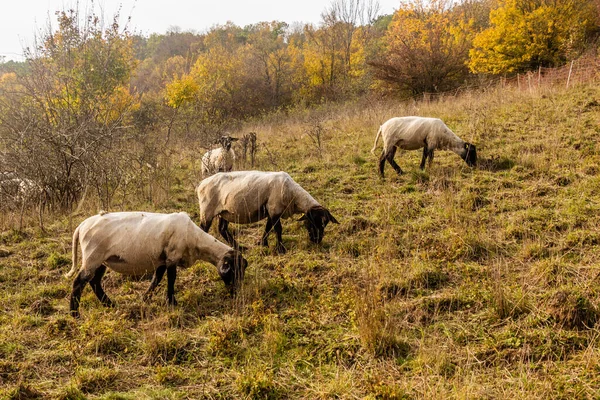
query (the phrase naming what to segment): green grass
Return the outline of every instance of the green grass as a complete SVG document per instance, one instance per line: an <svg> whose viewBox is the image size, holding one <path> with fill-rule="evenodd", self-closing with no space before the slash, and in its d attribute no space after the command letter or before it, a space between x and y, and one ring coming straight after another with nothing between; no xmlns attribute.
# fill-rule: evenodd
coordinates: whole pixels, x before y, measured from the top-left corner
<svg viewBox="0 0 600 400"><path fill-rule="evenodd" d="M286 256L275 255L273 237L269 250L255 246L264 224L238 227L239 242L248 246L249 265L243 290L235 299L229 297L213 266L201 263L179 273L176 285L179 307L167 307L163 283L149 304L140 299L150 281L108 273L104 281L106 290L117 306L105 310L87 287L81 301L82 319L74 320L67 314L71 282L62 276L70 267L71 231L85 216L70 221L61 215L49 218L46 235L33 228L20 233L7 228L0 238L0 397L73 399L310 398L426 399L435 398L594 398L600 396L600 346L598 342L600 245L600 108L586 106L600 100L600 90L592 86L538 93L488 92L432 104L362 103L333 106L321 111L322 147L320 152L306 133L314 122L306 113L270 116L247 125L270 150L257 153L257 169L285 169L341 222L327 227L322 246L311 245L300 222L283 221ZM472 170L453 153L437 151L432 167L419 171L420 152L399 152L396 159L406 174L397 177L388 165L384 181L376 173L377 157L369 153L379 124L393 116L414 114L440 117L462 138L478 145L479 166ZM127 198L128 209L184 210L197 219L193 171L194 154L183 149L177 156L185 161L169 197L150 205ZM95 213L96 202L89 200L87 215Z"/></svg>

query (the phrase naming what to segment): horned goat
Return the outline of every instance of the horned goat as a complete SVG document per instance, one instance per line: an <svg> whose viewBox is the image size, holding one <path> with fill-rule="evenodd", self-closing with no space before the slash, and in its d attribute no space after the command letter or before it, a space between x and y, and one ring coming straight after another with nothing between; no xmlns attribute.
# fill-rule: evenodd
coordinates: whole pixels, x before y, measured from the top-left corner
<svg viewBox="0 0 600 400"><path fill-rule="evenodd" d="M282 230L281 219L291 217L295 214L305 213L299 220L303 221L308 232L310 241L317 244L321 242L324 234L324 230L329 222L338 223L328 210L320 205L314 198L285 172L238 171L229 173L218 173L202 181L196 190L198 195L200 212L200 225L203 230L208 232L215 217L219 217L219 233L235 248L240 248L233 236L228 230L228 224L232 222L242 224L252 223L267 218L265 231L260 240L261 245L268 246L268 236L271 230L275 231L277 242L277 251L282 255L286 250L282 243Z"/></svg>
<svg viewBox="0 0 600 400"><path fill-rule="evenodd" d="M374 155L380 135L383 141L383 149L379 161L379 173L383 178L386 159L398 174L402 174L402 168L393 160L397 149L414 150L423 148L423 154L420 166L421 171L425 168L426 158L431 165L435 149L450 150L457 154L471 167L475 166L477 161L476 146L461 139L448 128L443 121L437 118L430 118L414 116L392 118L385 122L378 130L374 145L371 151Z"/></svg>
<svg viewBox="0 0 600 400"><path fill-rule="evenodd" d="M70 310L73 317L78 317L80 298L85 285L89 283L96 296L106 306L114 305L101 287L101 281L107 267L119 273L130 275L139 275L153 272L153 279L143 298L149 299L166 271L168 280L167 299L169 304L176 305L174 286L177 267L189 267L199 260L206 261L216 266L220 276L232 294L242 281L247 263L240 252L218 241L195 225L186 213L163 214L140 212L117 212L113 213L103 213L87 218L74 231L72 246L72 268L66 276L71 277L77 272L78 243L81 247L82 263L73 285L70 302Z"/></svg>

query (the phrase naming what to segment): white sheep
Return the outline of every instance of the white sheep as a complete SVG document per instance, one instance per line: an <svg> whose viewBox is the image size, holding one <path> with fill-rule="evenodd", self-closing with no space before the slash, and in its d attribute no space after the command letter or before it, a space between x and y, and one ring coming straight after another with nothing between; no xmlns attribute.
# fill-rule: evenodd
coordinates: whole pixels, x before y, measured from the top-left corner
<svg viewBox="0 0 600 400"><path fill-rule="evenodd" d="M450 150L457 154L471 167L475 166L477 158L475 145L465 142L450 130L443 121L437 118L430 118L413 116L391 118L380 126L371 153L375 152L380 134L383 140L383 150L379 160L379 173L383 178L386 159L398 174L402 174L402 168L393 160L397 149L414 150L423 148L423 154L420 169L424 169L427 156L431 165L435 149Z"/></svg>
<svg viewBox="0 0 600 400"><path fill-rule="evenodd" d="M219 274L232 294L242 281L247 263L240 252L218 241L195 225L186 213L163 214L140 212L116 212L114 213L103 213L87 218L76 229L73 236L72 268L66 276L71 278L77 270L77 257L78 243L81 247L82 261L79 273L73 283L70 305L71 314L77 318L81 294L85 284L89 283L99 300L106 306L112 306L112 302L106 295L101 285L101 281L107 267L122 274L137 275L153 272L153 279L143 298L149 299L166 271L168 281L167 298L169 304L176 305L174 294L174 286L177 266L189 267L199 260L207 261L216 266Z"/></svg>
<svg viewBox="0 0 600 400"><path fill-rule="evenodd" d="M15 210L20 207L19 230L23 225L23 219L25 210L33 206L37 205L38 211L39 223L42 230L44 230L43 223L43 211L51 189L36 182L30 179L17 177L17 175L11 172L0 172L0 209L11 209Z"/></svg>
<svg viewBox="0 0 600 400"><path fill-rule="evenodd" d="M240 248L233 236L227 229L229 222L244 224L252 223L267 218L265 231L260 241L261 245L268 246L268 235L273 228L277 238L277 251L284 254L286 250L282 243L282 232L281 219L290 217L298 213L305 213L299 220L304 222L311 241L318 244L322 240L325 227L329 222L338 223L328 210L320 205L311 195L298 184L286 172L238 171L229 173L219 173L203 180L197 188L200 212L200 225L203 230L208 232L214 218L219 216L219 233L235 248Z"/></svg>
<svg viewBox="0 0 600 400"><path fill-rule="evenodd" d="M23 203L39 196L43 191L41 187L37 183L30 179L24 178L19 178L16 174L9 172L0 172L0 196L10 198L16 203Z"/></svg>
<svg viewBox="0 0 600 400"><path fill-rule="evenodd" d="M232 170L236 158L234 150L231 148L232 142L236 141L239 139L226 135L219 138L218 142L221 147L207 151L202 158L202 178L206 177L218 172L228 172Z"/></svg>

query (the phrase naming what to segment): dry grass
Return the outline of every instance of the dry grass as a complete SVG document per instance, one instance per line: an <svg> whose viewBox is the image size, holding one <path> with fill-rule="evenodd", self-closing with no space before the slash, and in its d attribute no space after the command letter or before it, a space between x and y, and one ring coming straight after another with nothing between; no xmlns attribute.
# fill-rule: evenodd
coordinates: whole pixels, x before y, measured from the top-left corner
<svg viewBox="0 0 600 400"><path fill-rule="evenodd" d="M600 396L598 322L600 240L600 89L582 86L566 92L558 90L541 93L489 92L433 104L366 103L332 106L310 112L274 115L243 128L258 133L259 142L268 144L257 152L257 169L284 169L333 212L342 224L328 227L322 246L310 245L299 222L284 221L284 240L289 251L284 257L254 245L264 226L239 227L240 242L248 246L249 267L243 293L230 300L212 265L200 263L178 275L178 308L169 308L159 293L148 305L140 299L149 282L108 273L104 285L118 306L104 310L88 288L81 302L82 319L75 321L67 313L70 283L61 276L69 269L71 228L83 218L50 217L46 235L33 228L21 233L5 228L0 239L0 397L14 399L53 398L57 399L336 398L404 399L457 398L592 398ZM471 170L455 154L439 151L430 170L418 171L420 152L406 152L396 156L406 174L395 177L388 165L385 181L376 176L376 158L369 153L378 125L390 117L411 114L441 117L459 136L478 145L479 167ZM155 208L162 211L184 210L195 216L193 159L184 159L169 201ZM4 227L14 223L14 216L4 215ZM92 198L87 213L96 212Z"/></svg>

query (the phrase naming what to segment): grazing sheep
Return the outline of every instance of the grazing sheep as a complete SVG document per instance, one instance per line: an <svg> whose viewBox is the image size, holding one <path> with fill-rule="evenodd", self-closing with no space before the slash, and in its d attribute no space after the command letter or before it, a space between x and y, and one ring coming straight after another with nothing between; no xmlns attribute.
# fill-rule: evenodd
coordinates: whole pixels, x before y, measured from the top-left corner
<svg viewBox="0 0 600 400"><path fill-rule="evenodd" d="M216 266L219 274L232 294L242 281L247 263L240 252L218 241L195 225L186 213L163 214L139 212L117 212L113 213L101 213L86 219L76 229L73 236L72 270L65 276L72 277L77 270L77 251L79 243L82 253L82 264L73 285L70 303L71 314L75 317L80 316L78 311L81 295L86 283L89 283L99 300L106 306L112 306L111 300L107 297L101 285L101 280L107 267L122 274L137 275L154 272L153 280L144 296L148 300L166 272L168 281L167 298L169 304L176 305L174 294L174 286L177 266L189 267L199 260L204 260Z"/></svg>
<svg viewBox="0 0 600 400"><path fill-rule="evenodd" d="M267 218L265 231L260 241L261 245L268 246L268 236L272 228L275 230L277 241L277 251L284 254L286 250L282 243L282 233L281 218L288 218L298 213L305 213L299 220L304 222L305 226L308 231L310 240L315 243L320 243L324 234L324 229L329 222L338 223L328 210L323 207L285 172L238 171L229 173L218 173L202 181L197 189L200 211L200 226L204 231L208 231L215 217L219 217L219 232L234 248L240 248L233 236L227 229L229 222L244 224L252 223Z"/></svg>
<svg viewBox="0 0 600 400"><path fill-rule="evenodd" d="M239 139L224 135L217 141L221 146L219 148L207 151L202 158L202 178L206 177L218 172L228 172L232 170L234 162L236 158L234 150L231 148L232 142L236 141Z"/></svg>
<svg viewBox="0 0 600 400"><path fill-rule="evenodd" d="M398 174L402 174L402 168L393 160L397 149L414 150L423 148L423 155L420 168L424 169L427 156L431 165L435 149L450 150L456 153L471 167L475 166L477 158L475 145L465 142L450 130L441 119L412 116L391 118L381 125L377 134L374 145L370 152L374 153L381 133L383 141L383 150L379 160L379 173L383 178L386 159Z"/></svg>

